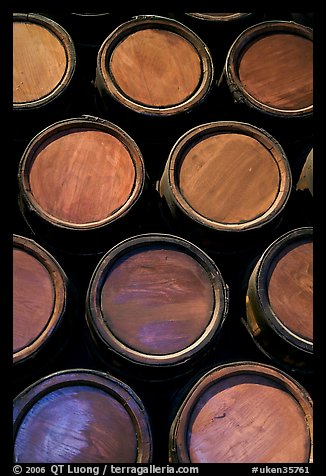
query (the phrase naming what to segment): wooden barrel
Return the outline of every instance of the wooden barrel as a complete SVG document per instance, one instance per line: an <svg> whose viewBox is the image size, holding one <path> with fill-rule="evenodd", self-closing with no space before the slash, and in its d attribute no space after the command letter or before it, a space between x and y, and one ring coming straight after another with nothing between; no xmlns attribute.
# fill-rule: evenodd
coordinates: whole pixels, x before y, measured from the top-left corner
<svg viewBox="0 0 326 476"><path fill-rule="evenodd" d="M215 345L228 311L228 289L217 266L208 256L192 243L175 236L164 234L144 234L129 238L111 249L102 259L96 268L89 284L86 301L86 317L91 348L103 361L105 365L132 377L157 381L162 381L167 378L177 377L202 362Z"/></svg>
<svg viewBox="0 0 326 476"><path fill-rule="evenodd" d="M90 252L107 249L120 238L139 228L145 219L149 204L144 197L147 185L144 165L141 152L133 139L117 126L104 120L90 116L84 116L79 118L67 119L53 124L36 135L26 149L20 161L18 177L21 210L27 221L38 236L56 247L73 252Z"/></svg>
<svg viewBox="0 0 326 476"><path fill-rule="evenodd" d="M313 29L292 22L282 21L266 21L249 27L239 35L230 48L227 57L219 85L227 85L228 93L237 106L238 117L261 126L265 128L278 139L288 140L293 134L299 137L311 135L312 129L313 101Z"/></svg>
<svg viewBox="0 0 326 476"><path fill-rule="evenodd" d="M76 61L75 47L69 34L63 27L53 20L42 15L30 13L14 13L13 18L13 106L15 125L13 135L19 139L26 138L30 139L30 134L46 126L52 121L63 117L64 111L68 111L72 100L72 81L74 76Z"/></svg>
<svg viewBox="0 0 326 476"><path fill-rule="evenodd" d="M310 226L288 231L272 243L261 256L252 272L248 285L246 303L247 326L255 342L264 353L271 359L289 370L307 372L312 371L313 348L313 230Z"/></svg>
<svg viewBox="0 0 326 476"><path fill-rule="evenodd" d="M68 334L68 323L71 319L72 288L66 275L61 266L50 253L33 240L13 234L13 357L14 371L17 378L26 377L27 373L37 373L46 364L53 360L62 349L67 340Z"/></svg>
<svg viewBox="0 0 326 476"><path fill-rule="evenodd" d="M19 463L87 463L150 463L152 456L152 441L150 423L143 403L129 386L108 374L91 370L77 369L57 372L38 381L19 394L14 401L14 462Z"/></svg>
<svg viewBox="0 0 326 476"><path fill-rule="evenodd" d="M273 367L253 362L236 362L211 369L197 381L182 403L171 426L169 441L169 461L173 463L306 463L312 462L313 435L312 404L311 397L301 385L283 372Z"/></svg>
<svg viewBox="0 0 326 476"><path fill-rule="evenodd" d="M249 124L233 121L220 121L197 126L180 137L171 150L165 169L158 186L162 202L163 212L177 232L198 243L205 248L213 250L242 246L260 232L269 230L276 222L287 202L291 189L292 181L290 168L284 151L279 143L267 132Z"/></svg>
<svg viewBox="0 0 326 476"><path fill-rule="evenodd" d="M99 94L99 102L104 114L115 114L116 107L120 105L121 119L126 119L126 127L136 127L148 136L147 126L151 128L151 134L162 134L162 126L171 125L180 129L181 113L190 112L207 97L210 91L214 74L211 56L206 46L199 37L184 25L170 18L152 15L144 15L135 17L116 28L104 41L98 53L96 75L96 87ZM159 118L166 119L159 122L160 126L156 131L152 124L157 124ZM174 116L178 116L178 120L171 121ZM183 114L183 120L187 120L187 116Z"/></svg>
<svg viewBox="0 0 326 476"><path fill-rule="evenodd" d="M309 190L309 191L312 197L313 195L313 148L311 148L311 149L307 156L304 164L302 168L300 176L296 186L296 190Z"/></svg>

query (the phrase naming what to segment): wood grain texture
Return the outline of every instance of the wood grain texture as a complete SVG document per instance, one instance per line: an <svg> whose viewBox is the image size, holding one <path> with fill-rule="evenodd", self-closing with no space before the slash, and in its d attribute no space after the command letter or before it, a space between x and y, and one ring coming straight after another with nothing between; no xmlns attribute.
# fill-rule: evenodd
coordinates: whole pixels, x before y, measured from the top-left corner
<svg viewBox="0 0 326 476"><path fill-rule="evenodd" d="M63 387L46 394L34 403L23 419L16 435L14 446L16 461L26 463L135 463L137 456L137 437L132 419L124 405L113 396L98 388L85 385L76 385L69 387Z"/></svg>
<svg viewBox="0 0 326 476"><path fill-rule="evenodd" d="M204 331L210 321L215 303L212 284L208 274L202 266L192 257L181 251L168 248L151 246L126 253L109 270L102 289L101 302L103 317L107 325L116 337L124 344L143 353L162 355L178 351L185 348L197 340Z"/></svg>
<svg viewBox="0 0 326 476"><path fill-rule="evenodd" d="M179 175L179 186L182 194L191 207L203 216L217 222L226 223L239 223L249 221L266 212L271 206L275 200L279 191L280 177L278 166L271 152L257 140L247 135L236 133L224 133L210 136L201 140L188 150L181 163Z"/></svg>
<svg viewBox="0 0 326 476"><path fill-rule="evenodd" d="M13 351L16 352L28 346L43 332L49 321L52 315L55 298L54 288L50 273L41 262L27 252L19 249L14 249L13 254Z"/></svg>
<svg viewBox="0 0 326 476"><path fill-rule="evenodd" d="M13 101L16 103L22 103L37 100L51 93L63 79L67 66L67 57L63 43L60 40L55 34L45 27L33 23L19 22L13 22Z"/></svg>
<svg viewBox="0 0 326 476"><path fill-rule="evenodd" d="M135 167L132 159L127 149L122 142L112 135L98 130L76 130L72 128L64 133L58 133L40 147L33 158L33 162L29 174L29 180L32 195L42 209L52 216L67 223L78 224L96 223L109 217L114 212L124 205L133 190L135 178Z"/></svg>
<svg viewBox="0 0 326 476"><path fill-rule="evenodd" d="M257 375L248 375L228 376L214 383L199 397L189 418L188 431L188 443L191 462L196 463L210 462L215 463L302 463L308 461L310 448L310 437L303 411L295 397L288 392L272 379Z"/></svg>
<svg viewBox="0 0 326 476"><path fill-rule="evenodd" d="M247 46L243 53L238 67L240 80L244 89L257 100L271 107L287 110L294 110L308 107L313 104L313 41L295 34L273 33L257 39Z"/></svg>
<svg viewBox="0 0 326 476"><path fill-rule="evenodd" d="M180 103L186 100L197 88L201 79L201 60L197 51L191 43L180 35L167 30L148 28L136 32L129 35L118 44L111 55L109 66L110 72L119 88L130 98L144 105L160 107L165 107Z"/></svg>
<svg viewBox="0 0 326 476"><path fill-rule="evenodd" d="M313 243L300 243L293 246L288 246L275 261L268 283L268 295L270 304L277 318L288 328L296 334L304 338L311 340L313 339Z"/></svg>

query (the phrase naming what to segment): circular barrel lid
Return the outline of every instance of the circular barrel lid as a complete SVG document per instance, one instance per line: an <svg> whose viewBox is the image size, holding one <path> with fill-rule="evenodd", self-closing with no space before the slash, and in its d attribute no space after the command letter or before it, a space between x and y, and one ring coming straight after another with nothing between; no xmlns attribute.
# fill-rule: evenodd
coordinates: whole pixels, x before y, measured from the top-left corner
<svg viewBox="0 0 326 476"><path fill-rule="evenodd" d="M75 69L75 49L69 34L58 24L50 19L38 14L30 14L14 13L13 19L13 109L29 109L44 105L61 94L71 80Z"/></svg>
<svg viewBox="0 0 326 476"><path fill-rule="evenodd" d="M311 116L313 109L313 34L310 28L291 22L282 21L278 22L269 21L257 24L247 29L241 33L230 48L226 61L226 76L230 89L237 94L238 100L241 95L248 105L259 109L269 114L287 117L298 117Z"/></svg>
<svg viewBox="0 0 326 476"><path fill-rule="evenodd" d="M151 462L152 452L151 431L147 414L142 402L129 386L107 374L96 371L79 369L62 371L44 378L23 391L14 401L14 458L17 463L145 463Z"/></svg>
<svg viewBox="0 0 326 476"><path fill-rule="evenodd" d="M295 380L273 367L252 362L236 362L212 369L198 380L182 404L171 427L170 438L170 462L192 463L304 463L312 461L312 401L308 394Z"/></svg>
<svg viewBox="0 0 326 476"><path fill-rule="evenodd" d="M208 344L221 327L227 311L227 290L220 272L210 258L194 245L182 239L171 235L145 234L125 240L107 253L103 258L95 271L90 283L87 296L87 318L90 327L108 347L134 363L162 367L179 363L191 358Z"/></svg>
<svg viewBox="0 0 326 476"><path fill-rule="evenodd" d="M284 152L279 143L266 132L248 124L239 122L215 122L198 126L185 133L177 142L171 151L161 185L161 191L169 204L175 204L188 216L202 225L221 231L241 231L258 228L272 220L284 207L288 199L292 184L290 168Z"/></svg>
<svg viewBox="0 0 326 476"><path fill-rule="evenodd" d="M265 319L275 332L284 337L293 345L309 352L313 351L313 230L309 227L303 227L286 233L273 242L263 254L259 261L255 276L256 285L257 303Z"/></svg>
<svg viewBox="0 0 326 476"><path fill-rule="evenodd" d="M111 94L115 99L129 108L141 113L155 115L170 115L188 109L205 97L212 83L213 65L210 54L201 39L185 26L174 20L162 17L145 15L133 19L121 25L109 35L102 45L98 53L97 72L97 85Z"/></svg>
<svg viewBox="0 0 326 476"><path fill-rule="evenodd" d="M62 269L53 257L44 249L34 241L14 234L13 239L13 363L19 363L35 355L50 339L61 322L66 308L67 292L67 279Z"/></svg>
<svg viewBox="0 0 326 476"><path fill-rule="evenodd" d="M89 229L103 226L126 214L140 196L144 186L145 174L142 156L136 144L124 131L115 125L103 120L97 120L90 116L60 121L50 126L38 134L30 143L25 151L20 163L19 178L20 190L29 207L33 209L45 220L62 227L77 229Z"/></svg>

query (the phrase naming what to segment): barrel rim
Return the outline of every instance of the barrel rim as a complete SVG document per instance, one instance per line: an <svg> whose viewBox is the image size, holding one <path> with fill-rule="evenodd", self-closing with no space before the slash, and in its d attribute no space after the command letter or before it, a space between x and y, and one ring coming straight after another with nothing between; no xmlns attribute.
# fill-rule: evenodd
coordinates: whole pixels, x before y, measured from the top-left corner
<svg viewBox="0 0 326 476"><path fill-rule="evenodd" d="M48 222L59 228L74 230L89 230L102 228L118 220L123 217L131 210L143 193L146 178L144 160L141 152L135 141L121 128L115 124L106 120L92 116L86 115L80 117L65 119L59 121L52 124L41 131L29 142L23 154L19 163L18 174L18 179L19 193L23 202L27 206L29 213L33 213L39 216L43 221ZM135 174L132 191L125 203L108 217L100 220L86 223L73 223L56 217L45 211L35 199L32 193L29 183L29 173L39 148L48 140L55 137L57 133L64 132L68 133L78 128L82 128L86 130L102 131L111 135L118 139L127 150L134 166Z"/></svg>
<svg viewBox="0 0 326 476"><path fill-rule="evenodd" d="M13 364L19 364L26 361L31 358L41 350L57 331L63 320L67 305L68 283L68 278L60 265L54 257L44 248L33 240L22 236L13 234L13 245L15 249L19 249L29 254L44 266L49 275L53 288L54 299L52 313L49 317L46 325L39 333L30 344L13 353Z"/></svg>
<svg viewBox="0 0 326 476"><path fill-rule="evenodd" d="M241 232L258 229L270 222L279 215L286 205L292 189L292 176L290 166L286 155L280 143L265 130L244 122L236 121L214 121L216 122L207 123L196 126L183 134L174 145L171 150L160 183L161 194L165 195L168 204L172 201L174 205L190 218L197 223L215 231L232 232ZM249 136L255 139L262 145L268 149L278 168L279 176L279 186L278 193L274 201L268 209L263 213L243 223L222 223L205 217L195 210L182 194L178 182L177 172L185 154L196 144L202 140L214 135L217 131L218 134L229 132L241 133Z"/></svg>
<svg viewBox="0 0 326 476"><path fill-rule="evenodd" d="M208 21L212 23L216 22L220 22L220 23L236 21L244 19L254 15L254 13L231 13L228 15L220 15L222 16L213 15L209 13L185 13L185 15L190 16L196 19L203 21Z"/></svg>
<svg viewBox="0 0 326 476"><path fill-rule="evenodd" d="M179 365L198 354L209 345L211 340L220 332L228 312L228 288L219 269L213 260L197 246L185 239L178 236L162 233L146 233L127 238L113 247L102 257L94 271L89 284L86 297L86 320L92 335L115 353L134 364L159 368ZM211 283L214 296L214 306L212 310L210 322L198 339L188 346L178 351L166 354L147 354L130 347L119 340L104 322L101 304L101 293L108 269L122 256L131 250L153 245L159 244L177 247L195 259L207 272L207 276ZM219 308L215 305L219 301Z"/></svg>
<svg viewBox="0 0 326 476"><path fill-rule="evenodd" d="M73 41L69 33L58 23L52 19L40 14L32 13L13 13L13 17L14 21L21 22L25 21L39 25L47 29L56 36L64 48L66 57L66 66L65 71L60 81L57 85L51 92L40 98L31 101L21 102L13 102L13 111L23 111L36 110L45 106L54 101L61 96L70 84L74 76L76 67L76 53Z"/></svg>
<svg viewBox="0 0 326 476"><path fill-rule="evenodd" d="M138 443L137 448L137 463L146 463L151 462L153 449L152 434L149 417L142 401L136 392L127 384L110 374L102 371L83 368L61 370L46 376L33 383L14 398L13 407L13 419L14 441L18 432L21 423L28 412L33 406L38 401L51 392L61 388L83 385L97 388L114 397L127 411L133 423L136 433Z"/></svg>
<svg viewBox="0 0 326 476"><path fill-rule="evenodd" d="M286 118L308 118L312 117L313 111L313 104L304 108L294 109L284 109L270 106L255 98L247 91L240 80L238 73L238 64L244 50L250 41L255 40L260 36L262 37L266 34L279 32L284 33L293 33L309 40L313 42L313 30L310 28L292 21L264 21L250 26L242 32L239 35L234 41L228 51L224 68L224 73L228 87L236 102L244 103L247 106L264 113L273 117Z"/></svg>
<svg viewBox="0 0 326 476"><path fill-rule="evenodd" d="M133 111L144 115L165 117L187 111L202 102L210 92L213 82L214 70L214 66L211 54L207 46L198 35L185 25L174 19L157 15L138 15L118 26L104 41L99 49L97 57L96 80L96 85L102 97L102 90L109 94L113 99L127 108ZM154 106L143 104L127 96L116 83L110 71L106 66L109 62L108 59L118 44L129 35L141 30L155 28L170 31L179 35L190 43L197 53L201 62L201 77L195 91L186 99L182 103L166 106Z"/></svg>
<svg viewBox="0 0 326 476"><path fill-rule="evenodd" d="M189 391L178 409L170 428L169 437L169 461L174 462L191 463L187 442L187 429L190 416L196 403L198 397L202 394L212 385L219 381L235 375L248 374L257 374L273 380L283 387L283 389L293 397L302 409L310 437L309 462L313 462L313 418L312 414L313 406L313 402L311 397L307 391L296 379L274 366L248 360L225 363L212 368L199 377L197 381Z"/></svg>
<svg viewBox="0 0 326 476"><path fill-rule="evenodd" d="M280 337L285 340L291 345L300 350L309 354L313 354L313 340L304 337L299 335L287 327L277 316L271 306L269 301L267 284L269 268L270 264L275 260L280 252L291 244L298 242L300 243L302 239L306 242L313 242L313 227L301 227L289 231L285 233L272 242L262 254L253 271L251 280L248 287L252 290L254 298L258 305L259 317L274 332ZM251 289L253 285L256 289Z"/></svg>

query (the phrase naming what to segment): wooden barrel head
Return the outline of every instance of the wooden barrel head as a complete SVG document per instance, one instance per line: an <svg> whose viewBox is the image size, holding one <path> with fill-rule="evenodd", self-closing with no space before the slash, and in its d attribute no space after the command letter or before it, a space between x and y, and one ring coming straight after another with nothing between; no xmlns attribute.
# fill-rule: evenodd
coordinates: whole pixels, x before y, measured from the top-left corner
<svg viewBox="0 0 326 476"><path fill-rule="evenodd" d="M201 61L198 53L191 43L173 32L153 29L147 29L135 32L124 39L116 47L111 55L110 67L113 78L119 88L134 101L153 107L165 107L174 105L185 101L197 88L201 78Z"/></svg>
<svg viewBox="0 0 326 476"><path fill-rule="evenodd" d="M302 387L283 373L271 367L252 363L235 363L211 370L198 381L186 398L180 409L172 426L170 437L170 461L198 463L306 463L311 461L312 441L312 404L309 396Z"/></svg>
<svg viewBox="0 0 326 476"><path fill-rule="evenodd" d="M312 347L313 337L313 241L312 228L306 227L289 231L272 243L260 258L256 276L259 299L266 313L267 320L276 324L276 329L304 341L308 342ZM282 323L280 328L277 323Z"/></svg>
<svg viewBox="0 0 326 476"><path fill-rule="evenodd" d="M287 117L312 115L313 101L313 45L312 30L302 25L289 22L263 22L247 29L241 34L230 48L226 62L226 74L230 87L243 97L247 103L267 113Z"/></svg>
<svg viewBox="0 0 326 476"><path fill-rule="evenodd" d="M284 249L276 259L269 278L268 291L269 302L274 312L280 321L295 334L312 341L313 337L313 248L312 241L307 243L297 243Z"/></svg>
<svg viewBox="0 0 326 476"><path fill-rule="evenodd" d="M13 264L13 351L14 363L20 362L30 357L43 347L61 321L66 307L66 278L60 266L49 253L32 240L14 235Z"/></svg>
<svg viewBox="0 0 326 476"><path fill-rule="evenodd" d="M271 358L293 370L309 371L310 361L313 351L313 231L309 226L288 231L271 243L261 256L251 274L248 285L246 303L248 328L260 348Z"/></svg>
<svg viewBox="0 0 326 476"><path fill-rule="evenodd" d="M237 231L253 229L272 220L282 209L287 201L291 185L291 175L289 165L280 145L262 130L241 122L218 122L196 127L181 137L172 150L161 181L161 193L171 207L175 202L192 219L216 230Z"/></svg>
<svg viewBox="0 0 326 476"><path fill-rule="evenodd" d="M209 52L201 40L190 30L180 23L168 18L149 16L136 18L121 25L104 41L98 54L97 77L97 85L100 91L108 93L125 106L143 114L168 115L188 109L201 100L209 90L212 81L213 65Z"/></svg>
<svg viewBox="0 0 326 476"><path fill-rule="evenodd" d="M131 389L121 382L107 375L89 371L67 371L54 374L40 381L17 397L14 404L16 414L15 423L15 440L14 445L15 461L23 463L126 463L149 462L151 457L151 435L146 413L141 402Z"/></svg>
<svg viewBox="0 0 326 476"><path fill-rule="evenodd" d="M131 138L116 126L104 121L100 124L94 119L88 120L80 118L61 121L51 126L36 136L32 145L26 150L21 162L20 183L25 200L32 205L45 220L71 228L95 228L109 222L126 213L138 198L144 185L144 168L140 151Z"/></svg>
<svg viewBox="0 0 326 476"><path fill-rule="evenodd" d="M13 96L14 108L36 107L54 98L67 86L71 79L75 68L75 53L73 44L67 32L55 22L43 16L34 14L14 14L13 31Z"/></svg>
<svg viewBox="0 0 326 476"><path fill-rule="evenodd" d="M185 360L185 356L194 354L208 342L210 338L221 326L226 309L224 283L216 267L201 251L184 240L167 235L154 235L150 234L132 238L123 242L108 253L99 265L90 284L87 304L89 325L106 341L108 346L137 363L143 362L148 365L167 365Z"/></svg>

